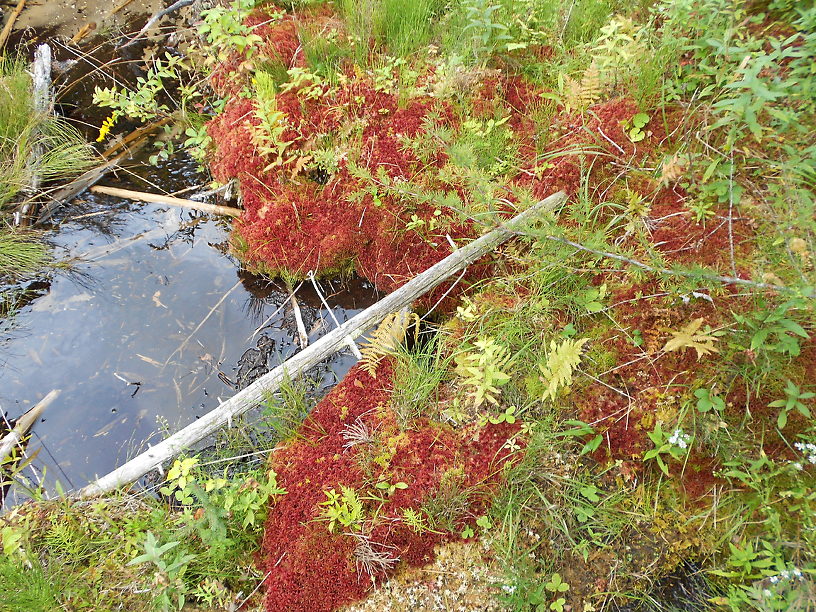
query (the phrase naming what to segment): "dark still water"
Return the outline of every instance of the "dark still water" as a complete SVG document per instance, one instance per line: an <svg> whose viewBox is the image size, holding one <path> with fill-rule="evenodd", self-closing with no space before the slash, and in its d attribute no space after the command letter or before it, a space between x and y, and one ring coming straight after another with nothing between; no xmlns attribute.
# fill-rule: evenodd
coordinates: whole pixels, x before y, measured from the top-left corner
<svg viewBox="0 0 816 612"><path fill-rule="evenodd" d="M111 470L161 438L166 423L172 433L213 408L261 373L298 351L296 325L286 289L242 271L227 250L228 224L197 212L85 193L58 212L58 228L50 235L59 259L80 258L70 271L20 286L27 289L24 305L11 321L0 321L0 412L14 419L54 388L62 392L34 427L29 452L42 447L34 465L46 469L46 489L58 478L66 490L76 488ZM144 191L174 193L203 183L190 161L175 161L158 168L137 166L101 183ZM360 282L344 288L323 280L320 286L335 316L341 323L375 300L373 289ZM312 341L336 325L309 282L296 295ZM311 372L324 388L334 383L355 361L343 352ZM201 185L179 197L207 189Z"/></svg>

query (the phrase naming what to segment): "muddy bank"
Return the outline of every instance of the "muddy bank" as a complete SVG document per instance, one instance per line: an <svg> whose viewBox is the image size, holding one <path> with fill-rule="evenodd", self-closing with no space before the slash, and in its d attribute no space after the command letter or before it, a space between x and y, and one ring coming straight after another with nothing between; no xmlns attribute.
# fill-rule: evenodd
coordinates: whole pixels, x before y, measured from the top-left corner
<svg viewBox="0 0 816 612"><path fill-rule="evenodd" d="M161 0L120 0L113 2L102 0L50 0L40 3L28 2L15 23L14 31L20 36L26 31L47 32L47 36L73 37L84 27L89 24L95 24L96 33L102 35L114 35L138 17L153 13L163 8L166 3Z"/></svg>

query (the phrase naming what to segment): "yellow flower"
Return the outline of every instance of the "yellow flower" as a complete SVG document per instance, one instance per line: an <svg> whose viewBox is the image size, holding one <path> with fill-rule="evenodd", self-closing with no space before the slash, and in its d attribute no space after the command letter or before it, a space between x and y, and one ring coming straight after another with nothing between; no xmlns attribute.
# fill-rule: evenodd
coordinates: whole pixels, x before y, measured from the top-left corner
<svg viewBox="0 0 816 612"><path fill-rule="evenodd" d="M118 117L116 113L113 113L112 115L105 119L99 130L99 135L96 142L102 142L109 134Z"/></svg>

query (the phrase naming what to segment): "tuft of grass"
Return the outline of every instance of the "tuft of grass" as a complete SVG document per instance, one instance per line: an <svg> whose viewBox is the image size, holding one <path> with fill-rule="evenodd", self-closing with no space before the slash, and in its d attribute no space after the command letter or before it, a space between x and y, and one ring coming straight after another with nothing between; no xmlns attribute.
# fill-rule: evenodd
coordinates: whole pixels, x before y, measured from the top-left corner
<svg viewBox="0 0 816 612"><path fill-rule="evenodd" d="M24 567L22 562L5 556L0 559L0 612L16 612L24 610L30 612L44 612L59 609L59 595L63 589L62 585L55 583L56 576L46 574L45 570L37 563L29 567Z"/></svg>
<svg viewBox="0 0 816 612"><path fill-rule="evenodd" d="M18 230L7 229L9 230L0 230L0 278L7 277L18 277L33 273L42 268L51 261L46 246L33 233L24 233Z"/></svg>
<svg viewBox="0 0 816 612"><path fill-rule="evenodd" d="M60 118L40 115L34 112L31 91L31 82L24 63L18 60L0 59L0 210L11 203L31 182L31 177L36 173L44 182L69 176L90 166L94 160L93 153L77 130ZM42 151L35 166L31 162L36 151Z"/></svg>
<svg viewBox="0 0 816 612"><path fill-rule="evenodd" d="M286 378L281 384L277 392L266 396L261 408L264 419L269 426L274 429L280 441L284 441L293 437L314 406L314 400L310 395L308 382L301 378L293 379Z"/></svg>
<svg viewBox="0 0 816 612"><path fill-rule="evenodd" d="M395 57L406 58L429 43L432 31L432 23L436 13L442 8L443 4L440 0L341 0L340 6L346 21L349 32L356 42L356 60L363 64L368 56L369 41L373 39L376 45L383 47L386 52Z"/></svg>
<svg viewBox="0 0 816 612"><path fill-rule="evenodd" d="M429 416L424 414L431 403L431 397L436 393L448 370L452 356L442 357L442 345L435 335L431 340L409 351L400 345L396 358L394 386L392 397L392 405L401 429L408 427L411 421L422 416Z"/></svg>

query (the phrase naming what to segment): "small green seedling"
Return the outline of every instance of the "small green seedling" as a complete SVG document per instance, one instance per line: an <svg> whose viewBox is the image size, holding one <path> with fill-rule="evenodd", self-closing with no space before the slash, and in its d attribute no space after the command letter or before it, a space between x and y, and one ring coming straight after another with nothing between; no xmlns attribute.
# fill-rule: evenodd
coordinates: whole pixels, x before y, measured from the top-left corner
<svg viewBox="0 0 816 612"><path fill-rule="evenodd" d="M624 128L631 141L635 143L643 140L651 132L644 131L644 129L651 119L647 113L638 113L629 120L623 122Z"/></svg>
<svg viewBox="0 0 816 612"><path fill-rule="evenodd" d="M567 436L579 438L589 435L595 434L595 430L591 425L579 420L568 420L564 423L573 427L572 428L557 435L561 436ZM580 456L593 452L599 448L603 440L602 434L596 434L589 441L585 443L579 455Z"/></svg>
<svg viewBox="0 0 816 612"><path fill-rule="evenodd" d="M486 532L492 529L493 525L490 519L485 515L481 515L476 521L476 525L482 529L482 531Z"/></svg>
<svg viewBox="0 0 816 612"><path fill-rule="evenodd" d="M725 402L722 398L712 393L710 389L700 388L695 391L694 395L697 399L697 408L699 412L704 413L708 412L713 409L718 413L721 413L725 407Z"/></svg>
<svg viewBox="0 0 816 612"><path fill-rule="evenodd" d="M376 488L385 491L389 497L397 490L403 490L408 488L408 484L404 482L397 482L393 484L386 480L382 480L375 484Z"/></svg>
<svg viewBox="0 0 816 612"><path fill-rule="evenodd" d="M795 410L804 416L809 419L811 415L810 409L801 401L816 397L816 393L810 392L806 392L802 393L799 388L792 381L788 380L785 390L786 398L773 401L768 406L782 408L778 415L777 422L777 426L780 430L785 428L788 418L788 413Z"/></svg>
<svg viewBox="0 0 816 612"><path fill-rule="evenodd" d="M562 580L560 574L554 573L551 578L550 581L545 584L545 588L557 597L550 605L548 609L558 612L563 612L566 599L558 595L565 593L570 589L569 585Z"/></svg>

